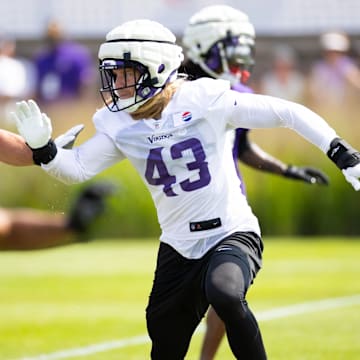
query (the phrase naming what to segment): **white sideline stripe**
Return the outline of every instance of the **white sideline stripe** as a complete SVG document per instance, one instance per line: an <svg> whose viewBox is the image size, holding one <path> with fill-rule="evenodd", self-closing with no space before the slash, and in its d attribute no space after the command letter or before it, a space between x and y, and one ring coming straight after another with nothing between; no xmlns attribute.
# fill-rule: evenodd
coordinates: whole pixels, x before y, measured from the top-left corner
<svg viewBox="0 0 360 360"><path fill-rule="evenodd" d="M360 294L352 296L326 299L317 301L308 302L276 308L256 313L256 317L259 322L266 321L308 313L317 311L321 311L360 304ZM149 336L145 335L105 342L88 346L59 351L47 354L43 354L32 357L26 357L17 360L45 360L66 359L72 357L79 357L126 347L136 345L144 344L150 342ZM195 333L200 333L204 331L204 326L200 326Z"/></svg>
<svg viewBox="0 0 360 360"><path fill-rule="evenodd" d="M148 335L146 335L127 338L121 340L117 340L91 345L85 347L79 348L74 348L66 350L45 354L38 355L34 357L29 357L21 358L21 360L42 360L65 359L76 356L80 357L97 353L102 352L108 351L133 345L143 344L150 341Z"/></svg>

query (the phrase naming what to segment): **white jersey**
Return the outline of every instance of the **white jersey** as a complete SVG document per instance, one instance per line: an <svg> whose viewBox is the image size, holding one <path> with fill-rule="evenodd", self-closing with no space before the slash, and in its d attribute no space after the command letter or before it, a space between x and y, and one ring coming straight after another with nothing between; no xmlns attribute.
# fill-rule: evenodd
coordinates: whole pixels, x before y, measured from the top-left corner
<svg viewBox="0 0 360 360"><path fill-rule="evenodd" d="M147 186L153 198L162 232L160 240L167 243L187 258L199 258L223 238L235 231L251 231L261 235L258 222L241 191L232 156L232 144L227 140L228 134L238 127L246 128L287 126L293 128L325 152L336 134L321 118L302 106L267 96L240 93L230 90L229 82L204 78L183 84L163 112L160 119L133 120L127 112L111 112L105 107L94 113L94 123L97 131L95 136L83 144L71 150L58 149L58 153L54 160L42 168L64 182L77 182L86 180L108 167L125 158L130 160Z"/></svg>

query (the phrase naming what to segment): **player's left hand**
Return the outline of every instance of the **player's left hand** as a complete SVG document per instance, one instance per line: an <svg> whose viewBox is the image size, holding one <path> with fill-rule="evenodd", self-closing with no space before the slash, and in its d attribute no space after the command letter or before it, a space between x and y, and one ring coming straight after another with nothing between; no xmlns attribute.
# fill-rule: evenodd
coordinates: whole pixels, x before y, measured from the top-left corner
<svg viewBox="0 0 360 360"><path fill-rule="evenodd" d="M283 176L294 179L301 180L308 183L313 184L328 185L329 183L328 177L322 172L319 170L309 167L299 167L291 165L289 165Z"/></svg>

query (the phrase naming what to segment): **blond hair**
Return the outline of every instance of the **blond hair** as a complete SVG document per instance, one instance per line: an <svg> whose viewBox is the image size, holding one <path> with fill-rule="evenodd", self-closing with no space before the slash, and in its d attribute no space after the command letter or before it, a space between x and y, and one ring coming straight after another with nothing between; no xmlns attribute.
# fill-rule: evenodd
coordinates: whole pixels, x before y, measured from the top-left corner
<svg viewBox="0 0 360 360"><path fill-rule="evenodd" d="M144 119L150 119L148 118L158 119L161 117L161 113L170 101L176 91L181 85L184 81L184 79L178 79L173 82L168 83L162 91L149 100L135 111L130 113L131 117L135 120Z"/></svg>

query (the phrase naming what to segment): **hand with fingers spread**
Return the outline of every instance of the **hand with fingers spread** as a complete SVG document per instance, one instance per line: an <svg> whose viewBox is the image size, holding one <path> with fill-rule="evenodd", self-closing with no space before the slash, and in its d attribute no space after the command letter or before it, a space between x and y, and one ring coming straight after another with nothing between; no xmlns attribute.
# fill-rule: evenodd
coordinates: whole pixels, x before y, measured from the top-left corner
<svg viewBox="0 0 360 360"><path fill-rule="evenodd" d="M33 152L33 159L35 164L39 165L48 163L57 155L57 146L51 138L52 132L52 128L51 121L45 113L41 113L40 109L34 100L30 100L26 101L17 102L15 111L10 114L16 125L20 134L24 139Z"/></svg>
<svg viewBox="0 0 360 360"><path fill-rule="evenodd" d="M29 147L33 149L41 148L47 145L51 138L52 132L52 127L51 122L47 115L43 113L41 113L40 109L34 100L30 100L26 101L17 102L15 111L10 114L16 124L18 130L20 134L25 140Z"/></svg>

